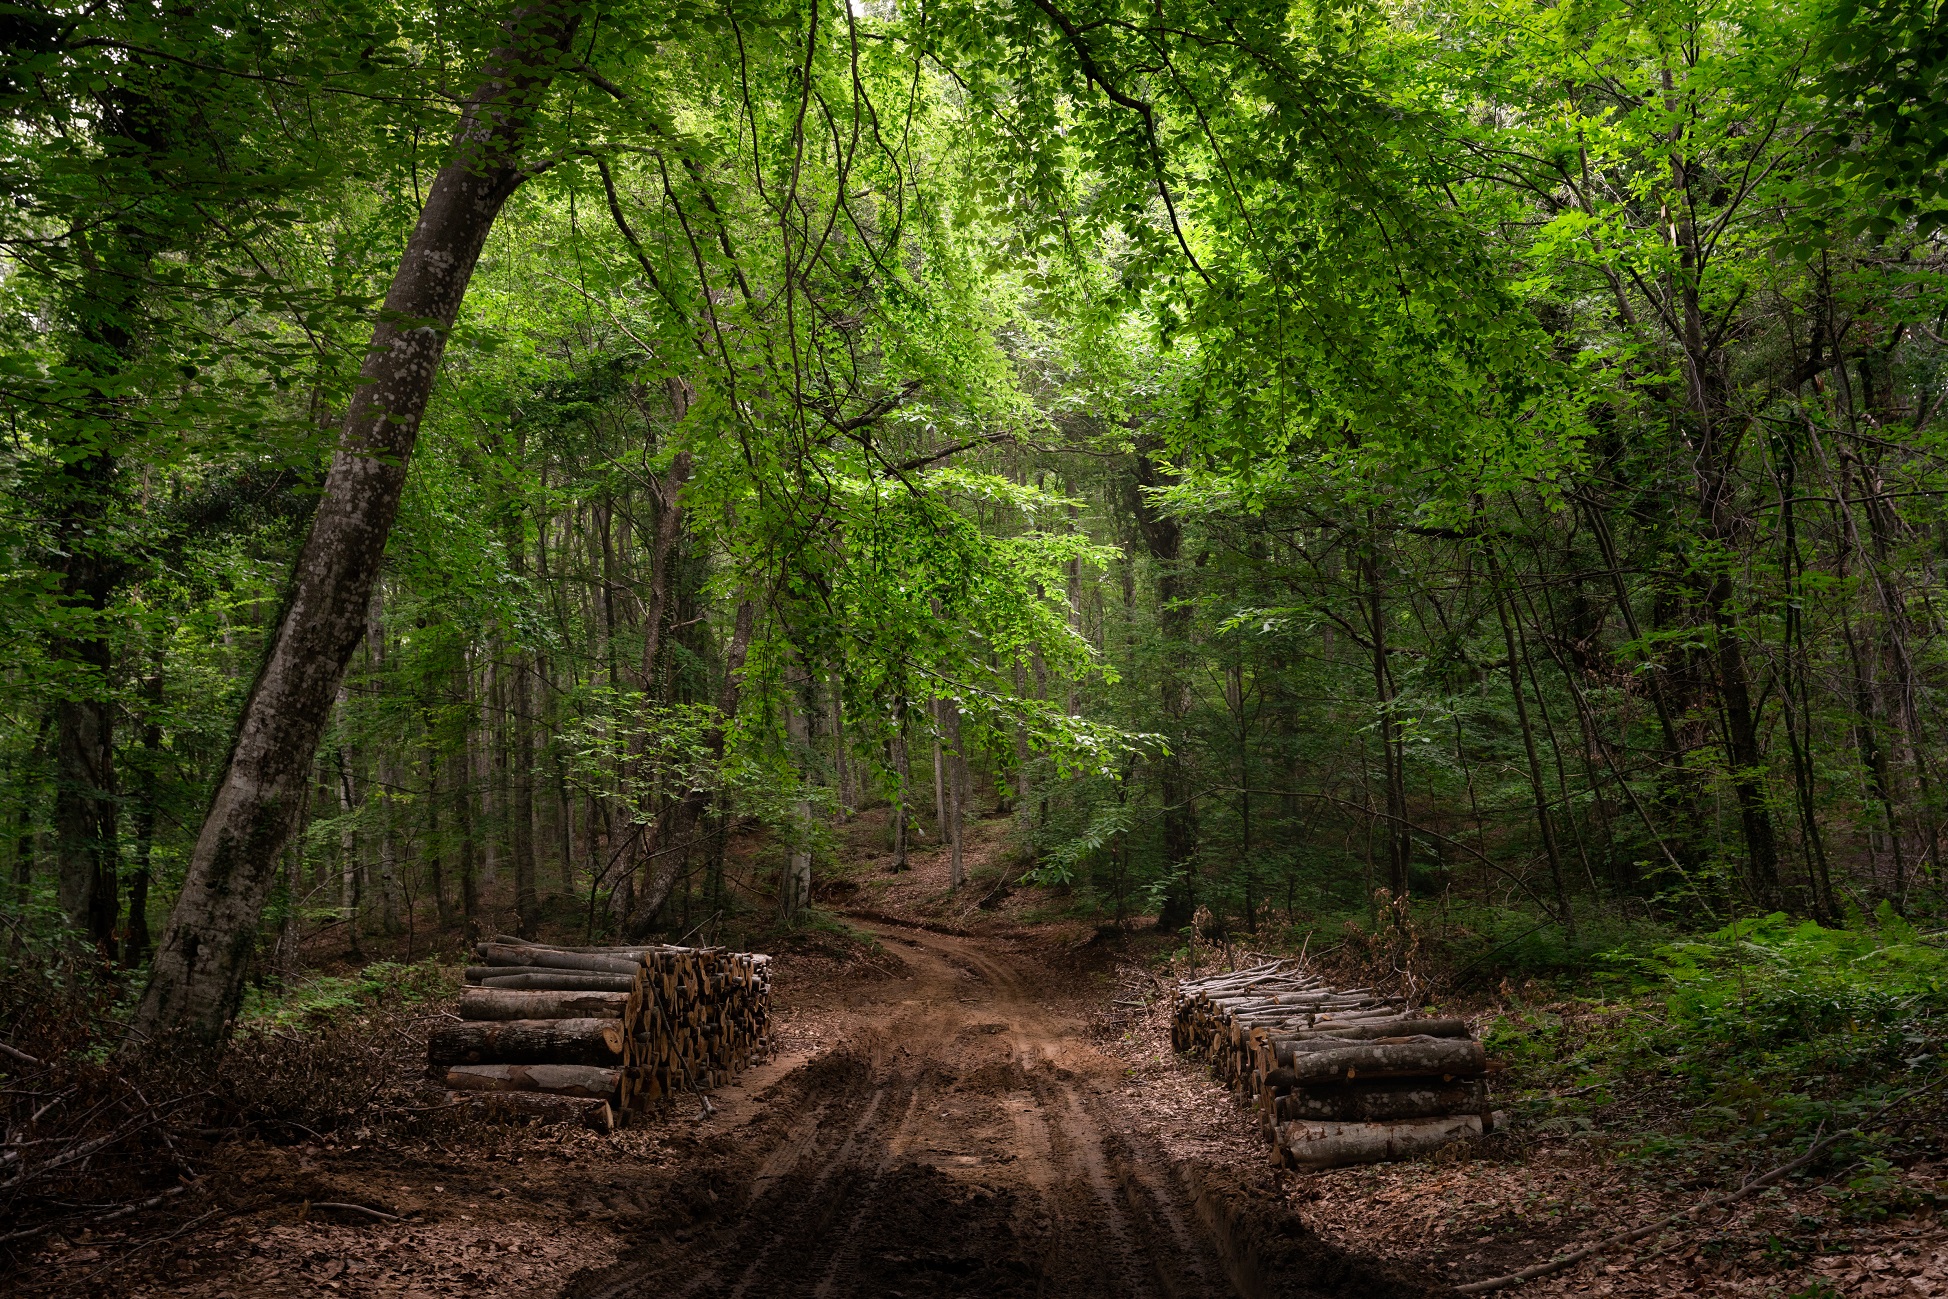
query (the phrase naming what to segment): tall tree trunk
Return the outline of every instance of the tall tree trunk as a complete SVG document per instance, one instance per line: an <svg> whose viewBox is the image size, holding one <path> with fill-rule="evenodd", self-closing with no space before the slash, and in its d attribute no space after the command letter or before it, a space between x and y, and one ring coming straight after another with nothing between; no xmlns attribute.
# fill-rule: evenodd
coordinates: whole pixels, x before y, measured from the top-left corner
<svg viewBox="0 0 1948 1299"><path fill-rule="evenodd" d="M835 672L829 684L832 712L834 766L838 798L838 817L841 822L849 821L858 808L859 797L855 784L856 765L849 750L845 727L845 710L843 677Z"/></svg>
<svg viewBox="0 0 1948 1299"><path fill-rule="evenodd" d="M475 769L471 739L473 733L472 720L476 715L472 703L472 673L467 656L463 653L456 668L455 679L459 714L462 718L459 752L456 757L457 778L453 780L454 810L458 843L457 880L462 914L467 940L472 941L480 935L474 807Z"/></svg>
<svg viewBox="0 0 1948 1299"><path fill-rule="evenodd" d="M640 669L641 687L647 697L658 697L657 682L666 623L669 619L670 595L673 587L672 562L683 525L680 492L691 474L692 460L689 451L680 451L664 474L653 479L654 522L651 542L649 590L645 610L643 653ZM687 411L687 398L678 404Z"/></svg>
<svg viewBox="0 0 1948 1299"><path fill-rule="evenodd" d="M489 642L483 673L481 744L482 783L481 820L485 831L483 880L490 885L499 879L499 870L508 857L505 838L509 825L508 759L506 677L503 662L506 647L497 637Z"/></svg>
<svg viewBox="0 0 1948 1299"><path fill-rule="evenodd" d="M1508 601L1504 596L1500 568L1490 554L1491 576L1497 587L1495 592L1496 610L1505 644L1509 682L1522 738L1538 826L1550 870L1557 906L1557 917L1570 937L1575 937L1576 927L1567 891L1559 843L1556 837L1550 804L1522 682L1523 659L1518 648Z"/></svg>
<svg viewBox="0 0 1948 1299"><path fill-rule="evenodd" d="M1032 758L1026 726L1018 722L1012 728L1016 763L1015 816L1020 828L1032 829L1032 788L1030 765ZM1013 684L1015 696L1019 699L1023 696L1024 688L1022 665L1018 654L1013 661Z"/></svg>
<svg viewBox="0 0 1948 1299"><path fill-rule="evenodd" d="M893 703L893 726L887 752L895 777L895 792L890 818L894 873L909 869L908 851L909 781L909 767L907 741L907 701L903 694L896 694Z"/></svg>
<svg viewBox="0 0 1948 1299"><path fill-rule="evenodd" d="M513 657L509 695L512 714L512 746L509 760L512 796L509 843L513 867L519 937L534 938L539 920L534 833L533 768L533 741L527 652L517 650Z"/></svg>
<svg viewBox="0 0 1948 1299"><path fill-rule="evenodd" d="M428 885L432 892L437 924L443 928L450 922L450 909L444 867L445 846L441 823L441 780L442 768L437 747L429 745L425 755L425 780L424 815L421 828L422 838L422 862Z"/></svg>
<svg viewBox="0 0 1948 1299"><path fill-rule="evenodd" d="M147 958L151 943L147 915L152 874L152 858L155 830L159 813L158 796L162 730L160 716L163 700L163 679L158 662L143 683L145 713L141 729L142 763L137 782L135 868L131 881L123 956L124 965L135 967Z"/></svg>
<svg viewBox="0 0 1948 1299"><path fill-rule="evenodd" d="M535 938L539 922L536 849L534 831L534 744L531 685L532 655L518 642L508 657L506 701L511 715L511 745L508 761L511 798L509 843L514 873L518 936L529 939ZM526 523L523 509L517 496L509 501L506 543L508 561L518 585L524 587L527 574ZM525 440L517 427L516 457L525 455Z"/></svg>
<svg viewBox="0 0 1948 1299"><path fill-rule="evenodd" d="M1804 634L1804 563L1798 540L1796 475L1797 471L1796 439L1788 432L1782 439L1784 454L1778 475L1782 540L1787 590L1783 652L1785 656L1783 694L1795 792L1807 858L1810 896L1816 918L1828 923L1839 923L1840 913L1832 887L1830 865L1818 815L1813 758L1814 738L1810 686L1811 665Z"/></svg>
<svg viewBox="0 0 1948 1299"><path fill-rule="evenodd" d="M58 704L56 801L55 808L56 854L60 903L70 925L82 932L99 951L112 958L118 909L119 850L113 760L112 711L109 700L110 646L106 639L63 639L55 648L55 657L85 666L86 692Z"/></svg>
<svg viewBox="0 0 1948 1299"><path fill-rule="evenodd" d="M796 920L810 902L812 855L810 837L813 827L812 804L808 796L793 801L793 821L787 863L781 878L778 903L779 921L789 924ZM810 693L810 678L799 681L786 680L782 707L791 766L803 790L808 788L811 765L811 737L803 697Z"/></svg>
<svg viewBox="0 0 1948 1299"><path fill-rule="evenodd" d="M1158 511L1147 492L1166 484L1163 476L1149 456L1139 453L1134 458L1135 476L1128 496L1132 513L1158 569L1159 628L1166 648L1166 661L1159 675L1162 711L1174 732L1181 732L1187 721L1191 700L1186 659L1190 648L1191 611L1180 568L1182 529L1178 521ZM1195 867L1197 828L1190 778L1181 756L1184 745L1182 734L1175 734L1169 751L1157 762L1164 849L1170 872L1158 920L1159 929L1176 930L1190 924L1197 902Z"/></svg>
<svg viewBox="0 0 1948 1299"><path fill-rule="evenodd" d="M303 783L347 662L364 633L366 608L381 565L419 426L444 347L483 245L501 208L527 176L522 152L555 67L579 22L564 0L519 7L461 118L452 159L437 174L380 312L312 526L297 563L289 598L245 705L230 756L190 860L182 890L158 949L150 981L129 1024L127 1050L159 1049L173 1035L208 1049L224 1038L239 1001L257 925L302 799Z"/></svg>
<svg viewBox="0 0 1948 1299"><path fill-rule="evenodd" d="M1384 592L1371 515L1369 511L1368 537L1360 552L1361 579L1365 590L1371 645L1371 655L1383 754L1383 796L1386 806L1385 825L1389 889L1395 898L1408 897L1411 891L1411 858L1412 844L1405 791L1403 743L1399 721L1394 714L1394 692L1388 656L1388 641Z"/></svg>
<svg viewBox="0 0 1948 1299"><path fill-rule="evenodd" d="M50 706L41 713L34 744L21 769L19 802L14 833L14 890L18 905L24 908L30 896L35 859L35 807L42 779L49 732L57 710Z"/></svg>
<svg viewBox="0 0 1948 1299"><path fill-rule="evenodd" d="M392 745L382 742L378 747L368 788L368 799L375 800L379 826L378 861L379 928L381 934L390 938L401 930L400 906L401 900L397 793L400 776ZM390 681L385 671L389 648L382 616L383 590L376 592L369 609L369 621L364 642L368 672L367 677L372 698L383 716Z"/></svg>
<svg viewBox="0 0 1948 1299"><path fill-rule="evenodd" d="M553 825L559 877L564 895L571 898L576 894L573 847L572 805L568 795L565 758L559 745L543 739L543 747L547 750L553 777L553 793L551 819ZM535 655L537 677L545 702L542 709L543 737L552 737L559 733L563 691L556 686L556 665L546 652ZM536 551L537 577L550 594L550 603L557 611L557 625L566 640L569 624L559 598L560 584L553 580L550 571L548 539L552 520L542 515L537 520ZM544 468L543 485L545 491L546 477Z"/></svg>
<svg viewBox="0 0 1948 1299"><path fill-rule="evenodd" d="M627 927L627 938L636 942L649 931L681 871L687 852L668 851L673 847L689 843L711 802L712 790L692 789L680 799L668 821L669 833L657 842L662 855L653 857L641 883ZM725 671L717 702L719 721L707 732L706 745L714 758L721 759L725 749L727 728L735 718L740 704L744 665L755 626L756 608L750 600L739 601L731 639L725 653Z"/></svg>
<svg viewBox="0 0 1948 1299"><path fill-rule="evenodd" d="M1671 130L1670 185L1664 197L1663 224L1678 248L1675 287L1681 314L1677 324L1683 349L1690 425L1694 428L1699 520L1707 540L1729 553L1736 553L1740 520L1731 477L1739 439L1739 416L1725 403L1720 354L1706 333L1700 286L1704 258L1690 209L1690 164L1679 148L1685 127L1676 117ZM1730 576L1720 575L1704 586L1704 602L1714 626L1716 676L1724 715L1728 766L1746 844L1750 891L1762 907L1778 904L1777 847L1764 787L1763 752ZM1678 113L1673 72L1668 65L1661 72L1666 109Z"/></svg>
<svg viewBox="0 0 1948 1299"><path fill-rule="evenodd" d="M931 745L935 820L936 832L941 842L945 842L947 838L948 801L946 792L945 759L941 729L944 724L941 701L935 700L932 706L934 733Z"/></svg>
<svg viewBox="0 0 1948 1299"><path fill-rule="evenodd" d="M338 794L342 824L339 845L341 896L341 919L347 931L347 950L354 959L362 956L359 927L360 886L361 879L359 838L353 820L357 805L353 784L351 756L342 746L335 754L338 776ZM343 692L340 699L342 714Z"/></svg>
<svg viewBox="0 0 1948 1299"><path fill-rule="evenodd" d="M965 882L964 845L965 808L968 794L965 756L962 751L960 712L958 702L950 697L938 702L946 748L946 836L950 852L950 887L958 890Z"/></svg>

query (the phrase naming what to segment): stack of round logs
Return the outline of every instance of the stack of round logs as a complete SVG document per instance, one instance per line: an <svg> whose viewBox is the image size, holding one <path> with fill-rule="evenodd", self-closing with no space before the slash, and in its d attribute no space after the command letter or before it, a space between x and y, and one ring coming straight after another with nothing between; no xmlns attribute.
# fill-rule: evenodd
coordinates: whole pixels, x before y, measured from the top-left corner
<svg viewBox="0 0 1948 1299"><path fill-rule="evenodd" d="M480 1107L497 1116L579 1121L604 1132L614 1128L617 1110L642 1110L683 1090L700 1094L728 1081L768 1047L769 957L718 949L655 945L620 947L558 947L501 937L477 946L478 965L467 968L457 1022L440 1026L428 1039L428 1070L445 1081L451 1100Z"/></svg>
<svg viewBox="0 0 1948 1299"><path fill-rule="evenodd" d="M1464 1020L1418 1016L1401 1001L1364 989L1336 990L1291 962L1275 961L1254 968L1180 981L1173 1027L1173 1045L1208 1060L1215 1076L1257 1109L1279 1160L1288 1166L1317 1168L1401 1158L1495 1129L1497 1117L1488 1107L1485 1054Z"/></svg>

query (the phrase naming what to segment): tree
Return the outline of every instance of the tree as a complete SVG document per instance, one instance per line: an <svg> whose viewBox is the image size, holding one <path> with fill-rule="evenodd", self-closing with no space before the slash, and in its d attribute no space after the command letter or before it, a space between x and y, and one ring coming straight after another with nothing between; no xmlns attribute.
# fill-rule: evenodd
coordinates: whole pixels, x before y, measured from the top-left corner
<svg viewBox="0 0 1948 1299"><path fill-rule="evenodd" d="M494 220L537 162L529 154L541 105L580 19L567 5L546 4L516 11L469 99L454 137L453 157L438 171L383 305L308 539L299 557L291 593L239 724L237 737L130 1029L128 1042L139 1052L179 1034L203 1046L219 1041L234 1013L278 857L288 842L319 739L347 662L366 632L366 612L404 484L413 446L447 338Z"/></svg>

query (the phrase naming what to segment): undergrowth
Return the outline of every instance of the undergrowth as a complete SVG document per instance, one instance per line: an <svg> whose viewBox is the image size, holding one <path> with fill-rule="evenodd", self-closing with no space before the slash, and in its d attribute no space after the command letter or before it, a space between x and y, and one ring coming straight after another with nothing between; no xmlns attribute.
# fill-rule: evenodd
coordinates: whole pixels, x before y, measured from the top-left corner
<svg viewBox="0 0 1948 1299"><path fill-rule="evenodd" d="M71 943L18 941L0 953L0 1038L11 1050L0 1062L0 1118L8 1146L0 1173L0 1268L51 1232L65 1231L134 1204L158 1205L196 1185L217 1163L220 1146L249 1136L282 1143L343 1133L359 1141L381 1131L397 1136L450 1129L465 1120L444 1110L423 1076L427 1024L440 1015L434 1003L452 992L452 980L431 963L376 962L349 976L322 977L249 994L228 1046L213 1063L195 1051L156 1046L134 1061L116 1054L139 981L122 981L93 954Z"/></svg>
<svg viewBox="0 0 1948 1299"><path fill-rule="evenodd" d="M1626 1157L1673 1163L1701 1174L1714 1166L1748 1165L1766 1150L1804 1149L1822 1136L1862 1129L1835 1147L1834 1161L1845 1173L1829 1191L1849 1212L1872 1214L1909 1206L1917 1192L1895 1170L1936 1141L1948 1072L1942 1057L1948 1038L1948 952L1885 907L1872 921L1838 930L1776 914L1737 921L1709 934L1606 955L1599 972L1577 993L1539 1003L1518 998L1483 1037L1491 1055L1507 1065L1505 1092L1540 1134L1608 1139Z"/></svg>

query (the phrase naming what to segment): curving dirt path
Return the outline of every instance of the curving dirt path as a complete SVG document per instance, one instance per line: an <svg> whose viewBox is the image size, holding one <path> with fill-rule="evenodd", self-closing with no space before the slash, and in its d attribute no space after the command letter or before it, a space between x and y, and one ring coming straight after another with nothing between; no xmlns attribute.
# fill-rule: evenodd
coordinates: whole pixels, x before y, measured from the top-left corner
<svg viewBox="0 0 1948 1299"><path fill-rule="evenodd" d="M1250 1193L1201 1168L1172 1164L1118 1084L1124 1064L1089 1044L1083 999L1031 955L1000 941L876 924L869 926L905 960L910 974L851 996L845 1043L808 1059L779 1061L728 1097L714 1121L725 1155L678 1192L702 1212L697 1228L648 1245L634 1258L569 1286L576 1299L906 1296L1029 1296L1200 1299L1209 1295L1419 1295L1422 1287L1343 1257L1295 1221L1259 1220Z"/></svg>

